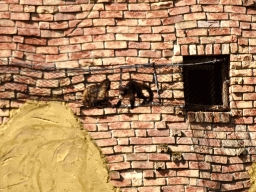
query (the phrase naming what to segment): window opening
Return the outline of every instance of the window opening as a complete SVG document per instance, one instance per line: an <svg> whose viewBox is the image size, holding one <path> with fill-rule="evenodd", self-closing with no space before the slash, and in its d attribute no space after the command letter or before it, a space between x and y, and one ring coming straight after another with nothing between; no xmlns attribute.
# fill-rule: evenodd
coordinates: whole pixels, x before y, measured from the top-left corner
<svg viewBox="0 0 256 192"><path fill-rule="evenodd" d="M184 85L185 105L186 109L192 111L229 111L228 102L228 72L229 56L194 56L184 56L184 62L183 73ZM208 64L196 65L186 65L186 63L193 63L210 61L215 60L216 62ZM216 61L220 59L223 61Z"/></svg>

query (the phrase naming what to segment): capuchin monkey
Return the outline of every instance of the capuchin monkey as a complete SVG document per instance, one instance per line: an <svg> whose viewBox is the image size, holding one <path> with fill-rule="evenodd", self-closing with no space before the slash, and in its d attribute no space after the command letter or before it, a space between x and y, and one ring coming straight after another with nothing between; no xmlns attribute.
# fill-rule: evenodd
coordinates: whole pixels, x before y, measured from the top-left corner
<svg viewBox="0 0 256 192"><path fill-rule="evenodd" d="M86 88L83 93L82 100L85 106L90 107L95 107L99 108L110 107L111 105L111 104L107 99L108 92L110 89L110 80L107 78L99 84L92 85Z"/></svg>
<svg viewBox="0 0 256 192"><path fill-rule="evenodd" d="M130 99L131 109L134 109L135 99L135 94L137 94L137 97L144 100L143 101L142 104L145 104L153 101L153 93L150 87L144 84L137 82L133 80L131 80L124 86L120 86L119 90L119 94L121 97L121 98L118 102L115 107L118 108L121 106L122 100L124 98L128 98ZM145 97L143 93L142 92L143 89L147 90L148 94L149 92L149 97Z"/></svg>

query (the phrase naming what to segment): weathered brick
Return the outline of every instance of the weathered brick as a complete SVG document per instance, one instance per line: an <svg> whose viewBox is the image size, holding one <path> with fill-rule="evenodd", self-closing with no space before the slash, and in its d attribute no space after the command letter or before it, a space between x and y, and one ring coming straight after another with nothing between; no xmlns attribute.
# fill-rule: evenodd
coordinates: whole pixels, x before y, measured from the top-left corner
<svg viewBox="0 0 256 192"><path fill-rule="evenodd" d="M151 10L155 10L164 9L172 8L173 6L173 2L171 1L167 1L169 2L165 2L153 3L151 5Z"/></svg>
<svg viewBox="0 0 256 192"><path fill-rule="evenodd" d="M186 30L187 37L188 36L207 36L207 29L193 29L189 30Z"/></svg>
<svg viewBox="0 0 256 192"><path fill-rule="evenodd" d="M105 4L105 10L109 11L110 10L127 10L127 3L112 3L110 4Z"/></svg>
<svg viewBox="0 0 256 192"><path fill-rule="evenodd" d="M160 19L139 19L139 26L150 26L161 25L161 23Z"/></svg>
<svg viewBox="0 0 256 192"><path fill-rule="evenodd" d="M220 4L227 5L242 5L242 0L220 0Z"/></svg>
<svg viewBox="0 0 256 192"><path fill-rule="evenodd" d="M127 169L131 168L131 163L129 162L121 162L117 163L113 163L109 164L110 171L111 170L120 170Z"/></svg>
<svg viewBox="0 0 256 192"><path fill-rule="evenodd" d="M207 13L207 19L210 20L228 20L228 13Z"/></svg>
<svg viewBox="0 0 256 192"><path fill-rule="evenodd" d="M184 20L199 20L206 19L206 17L205 13L192 13L188 14L185 14L184 16Z"/></svg>
<svg viewBox="0 0 256 192"><path fill-rule="evenodd" d="M213 29L209 29L209 35L214 35L212 36L217 35L229 35L230 33L230 28L215 28Z"/></svg>
<svg viewBox="0 0 256 192"><path fill-rule="evenodd" d="M158 178L154 179L144 179L144 184L145 186L158 185L166 185L166 181L165 178Z"/></svg>
<svg viewBox="0 0 256 192"><path fill-rule="evenodd" d="M219 0L199 0L199 3L202 4L219 4Z"/></svg>
<svg viewBox="0 0 256 192"><path fill-rule="evenodd" d="M145 169L152 169L153 167L153 162L139 161L134 161L132 164L132 168Z"/></svg>
<svg viewBox="0 0 256 192"><path fill-rule="evenodd" d="M93 19L93 25L96 26L106 26L107 25L108 26L115 25L115 23L114 19Z"/></svg>
<svg viewBox="0 0 256 192"><path fill-rule="evenodd" d="M81 10L81 6L79 5L69 5L67 6L59 6L59 12L80 12Z"/></svg>
<svg viewBox="0 0 256 192"><path fill-rule="evenodd" d="M103 18L122 18L122 11L101 11L100 13L100 17Z"/></svg>
<svg viewBox="0 0 256 192"><path fill-rule="evenodd" d="M186 7L177 7L168 9L169 15L177 15L187 13L191 12L190 11L189 6L184 6Z"/></svg>
<svg viewBox="0 0 256 192"><path fill-rule="evenodd" d="M197 26L197 21L187 21L183 22L180 22L175 24L177 30L178 29L183 29L192 28L196 28Z"/></svg>
<svg viewBox="0 0 256 192"><path fill-rule="evenodd" d="M185 37L183 38L178 38L178 44L195 44L199 43L199 38L197 37Z"/></svg>
<svg viewBox="0 0 256 192"><path fill-rule="evenodd" d="M12 21L13 20L30 20L30 14L28 13L11 13L10 17Z"/></svg>
<svg viewBox="0 0 256 192"><path fill-rule="evenodd" d="M127 48L127 42L125 41L115 41L111 42L105 42L105 48L108 49L120 49Z"/></svg>
<svg viewBox="0 0 256 192"><path fill-rule="evenodd" d="M245 14L246 12L246 7L236 6L230 6L226 5L228 6L224 6L224 11L226 12L237 13L241 13Z"/></svg>
<svg viewBox="0 0 256 192"><path fill-rule="evenodd" d="M207 6L202 6L205 13L206 12L223 12L223 5L205 5Z"/></svg>
<svg viewBox="0 0 256 192"><path fill-rule="evenodd" d="M184 19L182 15L177 15L179 16L173 16L166 18L162 20L164 26L165 25L169 25L174 24L179 22L184 21Z"/></svg>
<svg viewBox="0 0 256 192"><path fill-rule="evenodd" d="M213 27L220 27L219 23L221 22L218 21L198 21L198 27L208 27L206 28L210 27L208 28Z"/></svg>

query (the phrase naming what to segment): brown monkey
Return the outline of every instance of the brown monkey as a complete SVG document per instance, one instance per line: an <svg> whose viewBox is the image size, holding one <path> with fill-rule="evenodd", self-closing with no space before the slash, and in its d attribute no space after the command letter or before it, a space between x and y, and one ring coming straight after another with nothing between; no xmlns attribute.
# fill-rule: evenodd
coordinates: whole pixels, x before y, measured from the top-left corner
<svg viewBox="0 0 256 192"><path fill-rule="evenodd" d="M108 92L110 89L110 80L107 78L99 84L92 85L86 88L83 93L82 100L85 106L91 107L95 107L100 108L107 107L111 106L110 102L107 99Z"/></svg>
<svg viewBox="0 0 256 192"><path fill-rule="evenodd" d="M122 105L121 104L123 98L128 98L130 99L131 109L135 108L134 107L135 99L135 94L137 94L137 97L144 100L143 101L142 104L145 104L153 101L153 93L150 87L144 84L137 82L133 80L131 80L124 86L120 86L119 91L119 95L120 93L121 98L116 105L116 108L118 108ZM145 97L143 93L142 92L143 89L147 90L148 94L149 92L149 97Z"/></svg>

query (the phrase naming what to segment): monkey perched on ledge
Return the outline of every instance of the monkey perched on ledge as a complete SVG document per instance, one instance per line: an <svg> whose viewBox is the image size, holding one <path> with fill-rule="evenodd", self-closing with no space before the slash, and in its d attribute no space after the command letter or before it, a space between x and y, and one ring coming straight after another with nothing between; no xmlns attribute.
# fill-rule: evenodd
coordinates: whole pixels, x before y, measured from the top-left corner
<svg viewBox="0 0 256 192"><path fill-rule="evenodd" d="M108 92L110 89L110 80L107 78L99 84L92 85L86 88L83 93L82 100L85 106L90 107L95 107L99 108L110 107L111 105L111 104L107 99Z"/></svg>
<svg viewBox="0 0 256 192"><path fill-rule="evenodd" d="M135 108L134 107L135 99L135 94L137 94L137 97L144 100L143 101L142 104L145 104L153 101L153 93L150 87L144 84L137 82L133 80L131 80L124 86L120 86L119 91L119 95L120 93L121 98L115 106L117 108L119 108L121 105L123 97L124 98L128 98L130 99L131 109ZM143 89L147 90L148 94L149 92L149 97L144 96L144 95L142 92Z"/></svg>

